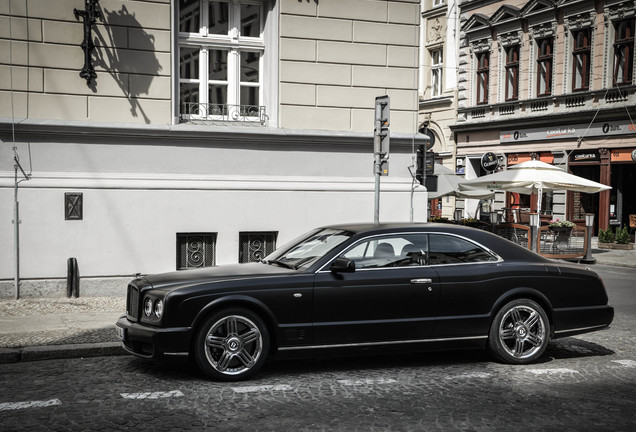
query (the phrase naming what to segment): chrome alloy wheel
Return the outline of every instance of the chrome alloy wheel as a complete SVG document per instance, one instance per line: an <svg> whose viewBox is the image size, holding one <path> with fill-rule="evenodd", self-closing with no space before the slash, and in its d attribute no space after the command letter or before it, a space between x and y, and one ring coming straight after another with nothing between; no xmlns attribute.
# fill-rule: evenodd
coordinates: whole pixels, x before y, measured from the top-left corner
<svg viewBox="0 0 636 432"><path fill-rule="evenodd" d="M511 308L505 313L499 323L498 336L500 345L506 353L514 358L521 360L531 358L544 349L548 332L546 324L540 312L529 305L519 305Z"/></svg>
<svg viewBox="0 0 636 432"><path fill-rule="evenodd" d="M258 326L251 320L244 316L236 315L229 315L221 318L212 325L205 336L205 355L210 366L222 375L240 375L253 368L260 358L263 352L263 338Z"/></svg>

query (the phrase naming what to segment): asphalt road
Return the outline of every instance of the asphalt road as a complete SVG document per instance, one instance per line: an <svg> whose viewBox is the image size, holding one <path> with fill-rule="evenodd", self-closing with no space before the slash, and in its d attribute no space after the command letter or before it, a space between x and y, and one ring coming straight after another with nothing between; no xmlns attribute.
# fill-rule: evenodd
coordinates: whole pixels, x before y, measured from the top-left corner
<svg viewBox="0 0 636 432"><path fill-rule="evenodd" d="M0 431L67 430L134 430L297 431L495 431L526 430L549 431L636 431L636 304L634 282L636 269L595 267L605 280L612 304L616 307L616 318L611 328L604 331L553 341L539 364L512 366L492 362L484 351L472 351L309 360L282 360L269 363L254 380L238 383L220 383L208 381L188 365L162 365L127 356L32 362L0 365Z"/></svg>

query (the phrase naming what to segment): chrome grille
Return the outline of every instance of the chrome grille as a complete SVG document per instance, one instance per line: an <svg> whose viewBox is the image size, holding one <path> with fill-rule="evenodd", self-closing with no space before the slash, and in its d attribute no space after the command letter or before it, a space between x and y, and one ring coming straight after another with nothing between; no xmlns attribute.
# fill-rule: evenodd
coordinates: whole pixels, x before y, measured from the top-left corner
<svg viewBox="0 0 636 432"><path fill-rule="evenodd" d="M136 321L139 317L139 292L138 288L132 285L128 285L126 312L129 319Z"/></svg>

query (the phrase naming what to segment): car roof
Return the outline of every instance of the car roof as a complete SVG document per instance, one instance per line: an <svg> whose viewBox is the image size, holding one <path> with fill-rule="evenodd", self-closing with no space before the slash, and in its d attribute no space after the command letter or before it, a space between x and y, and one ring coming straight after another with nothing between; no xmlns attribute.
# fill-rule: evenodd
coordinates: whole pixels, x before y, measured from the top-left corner
<svg viewBox="0 0 636 432"><path fill-rule="evenodd" d="M529 250L491 232L476 228L448 223L415 223L396 222L392 223L382 223L378 224L370 223L361 223L343 224L324 226L325 229L338 229L353 232L357 238L364 236L376 235L394 232L401 232L418 231L451 233L467 237L487 247L505 259L510 260L517 260L541 262L549 262L549 260Z"/></svg>

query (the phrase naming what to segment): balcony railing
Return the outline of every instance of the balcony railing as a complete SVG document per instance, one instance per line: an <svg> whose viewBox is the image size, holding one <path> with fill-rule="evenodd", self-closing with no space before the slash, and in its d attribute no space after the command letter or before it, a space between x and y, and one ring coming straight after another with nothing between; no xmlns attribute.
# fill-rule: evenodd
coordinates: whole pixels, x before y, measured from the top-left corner
<svg viewBox="0 0 636 432"><path fill-rule="evenodd" d="M244 122L265 124L268 119L265 106L245 105L219 104L209 104L188 102L181 104L180 114L182 121L209 121L232 122Z"/></svg>

